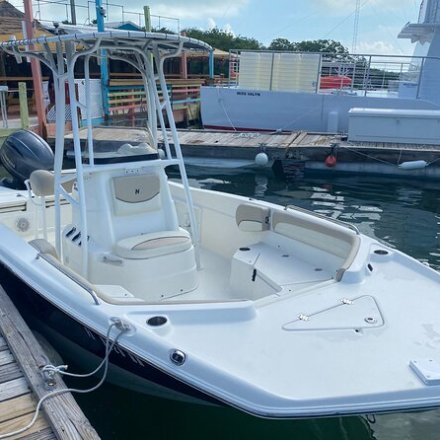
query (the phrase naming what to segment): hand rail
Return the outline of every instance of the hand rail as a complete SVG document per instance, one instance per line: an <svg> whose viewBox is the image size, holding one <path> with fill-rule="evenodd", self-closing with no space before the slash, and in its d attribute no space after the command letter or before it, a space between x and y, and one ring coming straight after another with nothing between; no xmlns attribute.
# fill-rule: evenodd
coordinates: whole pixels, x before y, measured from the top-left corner
<svg viewBox="0 0 440 440"><path fill-rule="evenodd" d="M94 301L95 305L101 305L97 294L93 288L89 283L89 282L83 279L78 275L70 269L63 265L59 262L52 256L50 254L46 254L42 252L37 253L37 258L41 258L53 266L66 276L72 281L88 292L92 297Z"/></svg>
<svg viewBox="0 0 440 440"><path fill-rule="evenodd" d="M347 228L350 229L356 233L356 235L360 235L360 232L358 228L354 225L350 223L341 221L342 220L335 219L331 217L309 210L293 205L288 204L287 206L286 204L285 210L291 209L300 212L328 221Z"/></svg>

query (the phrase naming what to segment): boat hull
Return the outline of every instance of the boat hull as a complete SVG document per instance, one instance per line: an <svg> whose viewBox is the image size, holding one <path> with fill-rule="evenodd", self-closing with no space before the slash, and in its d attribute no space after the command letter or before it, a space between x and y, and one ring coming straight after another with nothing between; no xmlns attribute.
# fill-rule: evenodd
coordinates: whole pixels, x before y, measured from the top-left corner
<svg viewBox="0 0 440 440"><path fill-rule="evenodd" d="M100 296L97 304L87 287L58 269L58 261L14 234L8 227L2 227L0 280L22 313L57 348L62 347L89 372L104 357L105 335L109 325L116 317L132 331L123 338L110 357L112 380L125 388L168 397L175 392L180 397L223 403L254 415L271 418L303 418L432 408L439 405L438 386L425 386L409 367L408 362L437 356L435 348L425 330L426 323L437 329L439 300L438 295L439 275L425 266L358 233L354 229L293 208L282 210L275 205L261 202L261 209L271 208L273 224L302 219L302 225L314 225L316 233L328 232L327 249L339 248L342 238L347 239L346 258L355 258L349 265L333 257L334 267L329 269L321 259L322 266L344 279L338 282L324 274L321 265L308 265L306 261L289 259L289 254L277 246L290 238L270 231L270 241L242 247L235 216L227 214L237 211L244 198L207 190L193 189L192 194L207 225L218 231L218 221L210 223L208 214L214 206L226 240L216 243L226 254L239 246L238 254L233 261L224 260L204 250L204 270L200 274L203 288L204 274L220 274L221 278L210 278L205 290L190 292L185 300L144 303L115 302L96 285ZM200 296L212 292L212 285L223 286L224 275L234 263L234 276L230 279L243 293L248 288L257 295L253 300L219 301L218 296ZM241 278L237 266L244 251L248 257L257 249L260 253L256 270ZM261 285L263 278L277 280L287 287L281 295L273 294L274 284ZM169 358L177 349L188 357L183 367ZM156 328L147 321L157 316L167 316L167 325ZM285 291L305 273L307 286L294 285L295 292ZM176 201L181 199L181 186L170 184ZM279 257L286 262L283 266L269 264ZM415 295L415 291L423 291L423 302ZM423 320L412 318L416 308ZM301 240L308 237L302 230ZM159 388L152 392L152 384ZM302 245L296 240L296 248Z"/></svg>
<svg viewBox="0 0 440 440"><path fill-rule="evenodd" d="M81 366L84 371L94 369L105 356L105 336L101 335L94 330L60 310L9 270L6 266L0 263L0 279L3 287L29 325L45 337L63 357ZM199 404L222 404L221 402L189 386L158 369L138 356L116 345L110 355L108 382L134 391L159 397Z"/></svg>

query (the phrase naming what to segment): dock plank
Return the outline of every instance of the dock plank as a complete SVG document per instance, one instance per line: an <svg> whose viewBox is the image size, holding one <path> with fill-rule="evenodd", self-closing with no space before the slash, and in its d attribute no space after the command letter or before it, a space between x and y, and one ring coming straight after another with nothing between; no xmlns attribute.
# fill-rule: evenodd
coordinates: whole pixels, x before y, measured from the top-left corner
<svg viewBox="0 0 440 440"><path fill-rule="evenodd" d="M5 365L0 366L0 383L2 383L10 381L18 378L22 376L23 374L20 369L17 363L13 362L14 363L9 363ZM0 410L0 414L1 416L1 412Z"/></svg>
<svg viewBox="0 0 440 440"><path fill-rule="evenodd" d="M9 350L5 350L0 352L0 366L1 366L14 362L14 359L12 355Z"/></svg>
<svg viewBox="0 0 440 440"><path fill-rule="evenodd" d="M0 285L0 331L7 342L12 354L23 371L24 377L0 385L0 397L2 401L15 396L19 393L24 394L24 387L28 388L28 384L38 400L48 393L39 368L50 363L37 340L30 330L6 293ZM65 393L51 397L42 404L49 424L57 438L69 440L99 439L98 435L86 418L70 393ZM56 384L50 391L67 389L61 378L56 378ZM8 425L0 426L0 432L9 432ZM32 428L26 435L37 432Z"/></svg>
<svg viewBox="0 0 440 440"><path fill-rule="evenodd" d="M0 432L12 432L18 430L27 425L31 420L34 414L28 414L0 423ZM43 415L40 414L37 419L34 425L28 429L25 433L19 434L15 436L8 437L8 440L21 439L34 433L38 433L43 430L47 430L48 425ZM40 439L39 435L37 438Z"/></svg>
<svg viewBox="0 0 440 440"><path fill-rule="evenodd" d="M30 393L23 395L0 403L0 423L31 413L35 410L36 403L37 403Z"/></svg>
<svg viewBox="0 0 440 440"><path fill-rule="evenodd" d="M30 392L30 390L26 380L24 377L22 377L0 384L0 402L22 395Z"/></svg>
<svg viewBox="0 0 440 440"><path fill-rule="evenodd" d="M52 431L48 426L48 428L39 431L39 432L28 434L30 435L23 435L20 440L56 440L56 436L52 433Z"/></svg>

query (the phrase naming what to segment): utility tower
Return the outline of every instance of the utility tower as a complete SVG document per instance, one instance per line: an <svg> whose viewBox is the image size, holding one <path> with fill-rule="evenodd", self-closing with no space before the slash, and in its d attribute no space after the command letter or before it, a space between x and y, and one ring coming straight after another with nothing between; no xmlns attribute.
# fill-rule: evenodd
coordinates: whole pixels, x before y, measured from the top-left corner
<svg viewBox="0 0 440 440"><path fill-rule="evenodd" d="M352 44L352 53L355 53L357 48L358 27L359 25L360 4L360 0L356 0L356 4L355 8L354 17L353 37Z"/></svg>

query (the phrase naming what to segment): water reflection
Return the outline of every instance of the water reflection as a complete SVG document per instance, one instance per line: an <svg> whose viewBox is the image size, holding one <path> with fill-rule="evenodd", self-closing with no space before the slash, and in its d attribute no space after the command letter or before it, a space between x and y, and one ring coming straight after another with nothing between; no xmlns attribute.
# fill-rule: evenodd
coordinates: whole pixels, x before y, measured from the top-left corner
<svg viewBox="0 0 440 440"><path fill-rule="evenodd" d="M381 440L438 440L439 436L438 432L440 424L440 409L431 411L383 415L376 418L376 424L371 427L374 432L374 438Z"/></svg>
<svg viewBox="0 0 440 440"><path fill-rule="evenodd" d="M266 175L262 175L256 174L255 177L255 187L254 196L255 198L264 199L266 192L268 188L268 183L269 181L267 176Z"/></svg>
<svg viewBox="0 0 440 440"><path fill-rule="evenodd" d="M173 438L197 440L253 439L251 440L284 439L325 440L369 440L378 439L374 434L374 429L364 417L354 417L296 420L270 420L257 418L227 407L217 407L180 403L142 395L137 395L116 387L107 385L94 393L93 398L86 396L77 396L81 406L96 428L103 439L114 439L149 438L169 440ZM119 402L110 408L105 402ZM106 407L106 413L101 410Z"/></svg>

